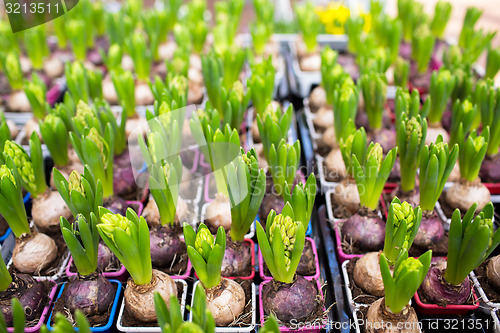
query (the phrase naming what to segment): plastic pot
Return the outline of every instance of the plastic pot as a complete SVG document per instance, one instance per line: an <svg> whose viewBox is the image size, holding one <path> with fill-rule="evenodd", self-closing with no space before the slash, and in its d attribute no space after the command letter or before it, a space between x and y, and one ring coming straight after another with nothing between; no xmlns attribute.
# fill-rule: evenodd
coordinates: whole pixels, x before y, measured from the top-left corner
<svg viewBox="0 0 500 333"><path fill-rule="evenodd" d="M351 310L353 310L361 306L367 306L367 304L354 302L351 289L349 276L347 270L347 265L350 261L351 260L347 260L343 262L342 262L341 266L343 278L344 278L344 284L346 295L347 300Z"/></svg>
<svg viewBox="0 0 500 333"><path fill-rule="evenodd" d="M496 303L491 301L486 294L481 285L474 272L470 272L470 277L473 283L475 288L477 291L479 295L479 299L480 299L482 303L484 303L490 307L493 308L500 308L500 303Z"/></svg>
<svg viewBox="0 0 500 333"><path fill-rule="evenodd" d="M314 275L310 276L305 276L303 277L309 280L314 279L319 279L320 273L319 261L318 256L316 245L313 239L309 237L306 237L306 241L309 241L315 258L315 268L316 272ZM273 277L271 276L267 276L265 275L264 264L264 260L260 249L260 247L258 251L259 267L259 274L261 278L265 281L269 281L273 279Z"/></svg>
<svg viewBox="0 0 500 333"><path fill-rule="evenodd" d="M2 244L9 236L12 232L11 228L9 228L11 227L7 228L6 232L1 236L0 237L0 244Z"/></svg>
<svg viewBox="0 0 500 333"><path fill-rule="evenodd" d="M216 327L214 331L218 333L221 332L228 332L235 333L242 332L240 333L247 332L253 332L256 325L256 287L254 283L252 283L251 295L252 313L252 320L250 325L246 327ZM197 286L200 282L198 279L193 286L193 290L196 290ZM189 316L189 321L192 322L192 314L190 311ZM191 307L193 307L194 298L192 296L191 303Z"/></svg>
<svg viewBox="0 0 500 333"><path fill-rule="evenodd" d="M122 289L122 285L120 281L116 280L110 280L111 283L116 285L117 287L110 314L109 318L107 322L104 326L92 327L89 329L93 332L112 332L112 325L116 314ZM47 328L51 331L53 330L52 321L53 310L49 317L47 324ZM57 296L56 301L61 297L65 286L66 282L62 284L62 285ZM74 329L78 332L78 327Z"/></svg>
<svg viewBox="0 0 500 333"><path fill-rule="evenodd" d="M55 282L52 281L50 282L53 286L49 293L48 298L49 298L44 308L38 321L35 326L29 327L24 329L24 332L32 333L36 333L39 332L46 319L49 314L50 309L56 295L57 290L58 286ZM14 328L12 327L8 327L6 332L14 332Z"/></svg>
<svg viewBox="0 0 500 333"><path fill-rule="evenodd" d="M336 245L336 250L340 264L347 260L362 256L362 254L348 254L343 251L342 246L342 238L340 228L340 224L346 219L339 219L334 217L333 212L333 205L331 196L334 192L334 189L327 191L325 195L326 199L328 217L334 224L334 230ZM385 203L381 195L380 203L381 211L379 211L379 215L385 219L387 218L387 211Z"/></svg>
<svg viewBox="0 0 500 333"><path fill-rule="evenodd" d="M280 326L280 332L294 332L315 333L320 332L325 326L325 324L319 325L315 322L310 325L305 325L302 327L296 329L292 329L285 326ZM259 311L260 325L264 325L265 321L265 317L262 297L262 293L264 285L271 282L271 280L267 280L262 282L259 286ZM323 298L323 293L319 282L316 278L315 281L321 297ZM309 277L305 277L307 280L311 281L315 278Z"/></svg>
<svg viewBox="0 0 500 333"><path fill-rule="evenodd" d="M415 302L415 308L417 311L419 313L427 315L464 315L471 311L476 311L479 307L479 300L473 287L472 295L474 304L470 305L462 305L450 304L443 307L436 304L427 304L422 302L417 291L414 296Z"/></svg>
<svg viewBox="0 0 500 333"><path fill-rule="evenodd" d="M139 332L143 333L154 332L162 332L161 327L130 327L122 325L122 321L125 308L125 303L126 302L122 301L118 315L116 326L117 330L121 332ZM180 304L181 310L181 314L184 315L185 305L186 305L187 289L188 289L187 284L184 280L174 279L175 283L181 283L183 286L183 291L181 297Z"/></svg>

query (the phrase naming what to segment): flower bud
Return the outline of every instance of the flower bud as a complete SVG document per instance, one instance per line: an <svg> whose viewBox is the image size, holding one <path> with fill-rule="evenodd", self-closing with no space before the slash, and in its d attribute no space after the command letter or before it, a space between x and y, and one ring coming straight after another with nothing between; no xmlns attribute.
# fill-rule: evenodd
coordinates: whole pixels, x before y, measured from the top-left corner
<svg viewBox="0 0 500 333"><path fill-rule="evenodd" d="M203 249L203 243L206 242L210 247L212 250L215 242L215 240L213 236L208 229L209 228L200 228L196 236L195 243L195 250L206 260L208 260L210 253L206 253Z"/></svg>
<svg viewBox="0 0 500 333"><path fill-rule="evenodd" d="M168 115L171 110L171 109L170 105L167 102L163 101L160 106L159 109L159 115L163 117L160 117L160 119L163 119L167 113Z"/></svg>
<svg viewBox="0 0 500 333"><path fill-rule="evenodd" d="M414 271L419 271L423 269L424 268L422 264L418 259L411 257L409 257L400 264L397 269L394 273L394 279L396 282L396 286L398 283L398 281L401 281L405 279L407 274Z"/></svg>
<svg viewBox="0 0 500 333"><path fill-rule="evenodd" d="M239 102L241 103L244 97L244 88L242 84L239 80L238 80L234 82L231 92L235 94Z"/></svg>
<svg viewBox="0 0 500 333"><path fill-rule="evenodd" d="M407 227L407 232L405 237L405 241L408 241L411 233L412 233L416 217L413 209L409 203L405 201L401 203L395 203L391 204L393 208L394 219L393 222L394 227L393 236L396 234L398 228L403 220L406 221Z"/></svg>
<svg viewBox="0 0 500 333"><path fill-rule="evenodd" d="M50 128L54 129L62 120L57 116L53 114L48 114L44 119L44 123L48 125Z"/></svg>
<svg viewBox="0 0 500 333"><path fill-rule="evenodd" d="M75 170L73 170L70 175L69 178L69 184L68 189L70 193L74 190L79 192L83 194L85 194L85 190L82 181L81 175Z"/></svg>
<svg viewBox="0 0 500 333"><path fill-rule="evenodd" d="M337 61L338 53L330 48L324 48L321 54L321 62L322 66L330 67L334 65Z"/></svg>
<svg viewBox="0 0 500 333"><path fill-rule="evenodd" d="M264 119L268 116L270 116L273 121L276 122L278 121L278 115L279 107L274 103L269 103L266 108L264 112Z"/></svg>
<svg viewBox="0 0 500 333"><path fill-rule="evenodd" d="M368 160L371 156L375 157L375 158L377 162L379 168L383 158L383 152L382 148L379 143L375 143L371 150L369 152L367 158Z"/></svg>
<svg viewBox="0 0 500 333"><path fill-rule="evenodd" d="M474 138L473 142L476 154L477 153L487 144L487 143L484 137L482 135L480 136L476 136L478 137Z"/></svg>
<svg viewBox="0 0 500 333"><path fill-rule="evenodd" d="M186 77L181 75L178 75L174 76L170 83L170 89L176 91L179 95L183 95L187 92L188 86L188 82Z"/></svg>
<svg viewBox="0 0 500 333"><path fill-rule="evenodd" d="M22 81L23 77L22 71L20 65L17 54L14 52L9 52L6 57L5 64L5 70L9 72L9 76L13 78L15 82L16 81Z"/></svg>
<svg viewBox="0 0 500 333"><path fill-rule="evenodd" d="M78 103L76 110L75 118L81 123L85 125L86 123L87 125L87 117L89 117L89 116L93 118L95 117L95 114L90 106L82 100L81 99Z"/></svg>
<svg viewBox="0 0 500 333"><path fill-rule="evenodd" d="M413 132L416 132L418 135L418 141L420 142L422 138L422 128L420 123L417 118L413 117L406 123L406 137L408 142Z"/></svg>
<svg viewBox="0 0 500 333"><path fill-rule="evenodd" d="M27 85L27 89L33 93L33 94L40 103L43 103L45 99L45 92L42 86L33 82L29 82Z"/></svg>
<svg viewBox="0 0 500 333"><path fill-rule="evenodd" d="M11 171L6 165L2 165L0 168L0 179L3 183L3 179L6 178L10 179L13 183L15 186L16 184L16 182L14 177Z"/></svg>
<svg viewBox="0 0 500 333"><path fill-rule="evenodd" d="M21 177L24 183L29 184L33 184L35 181L34 172L33 168L32 163L25 151L17 144L10 140L6 140L4 148L4 154L10 157L13 161L18 170Z"/></svg>
<svg viewBox="0 0 500 333"><path fill-rule="evenodd" d="M121 48L118 44L115 44L111 45L108 51L108 57L111 59L118 59L122 57L122 52Z"/></svg>
<svg viewBox="0 0 500 333"><path fill-rule="evenodd" d="M119 214L105 213L101 218L101 223L96 226L111 239L114 241L114 236L113 234L115 229L120 229L124 231L130 235L130 230L129 228L131 221L126 218L126 217Z"/></svg>
<svg viewBox="0 0 500 333"><path fill-rule="evenodd" d="M105 152L105 148L107 148L107 144L104 141L102 137L99 133L96 128L91 128L87 136L87 139L89 139L96 144L97 147L99 151L104 164L106 165L107 163L107 157Z"/></svg>
<svg viewBox="0 0 500 333"><path fill-rule="evenodd" d="M284 216L280 214L275 217L270 228L269 235L269 239L271 244L272 244L276 227L280 231L285 253L285 259L286 267L288 268L292 250L293 250L296 237L297 227L296 222L294 222L290 216Z"/></svg>

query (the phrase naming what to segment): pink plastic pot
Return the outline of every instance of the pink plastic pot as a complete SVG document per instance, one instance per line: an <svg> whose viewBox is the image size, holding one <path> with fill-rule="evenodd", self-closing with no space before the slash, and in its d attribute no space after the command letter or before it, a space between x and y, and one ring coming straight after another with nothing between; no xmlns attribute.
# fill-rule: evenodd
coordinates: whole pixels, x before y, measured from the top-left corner
<svg viewBox="0 0 500 333"><path fill-rule="evenodd" d="M306 241L309 241L311 245L315 258L315 265L316 273L312 276L304 276L305 278L309 280L314 279L319 279L320 273L319 261L318 257L317 250L315 243L313 239L309 237L306 237ZM264 264L264 260L260 249L260 247L258 251L259 267L259 274L261 278L265 281L269 281L273 279L273 278L274 277L265 275Z"/></svg>
<svg viewBox="0 0 500 333"><path fill-rule="evenodd" d="M397 183L395 183L387 182L384 187L383 193L390 193L397 187Z"/></svg>
<svg viewBox="0 0 500 333"><path fill-rule="evenodd" d="M422 302L418 295L418 292L414 294L415 304L416 311L422 314L429 315L464 315L479 308L479 303L478 298L473 287L473 291L472 295L474 300L474 305L452 305L440 306L436 304L427 304Z"/></svg>
<svg viewBox="0 0 500 333"><path fill-rule="evenodd" d="M336 244L336 250L340 264L341 264L345 261L353 259L353 258L362 257L362 255L360 254L348 254L344 252L343 253L342 244L342 239L339 225L343 220L339 219L335 221L334 222L334 229ZM386 207L385 202L381 196L380 202L382 214L383 215L386 220L387 218L387 211Z"/></svg>
<svg viewBox="0 0 500 333"><path fill-rule="evenodd" d="M42 326L45 322L50 312L51 306L54 299L55 298L58 287L56 283L52 281L49 282L54 285L53 286L49 294L49 298L36 325L32 327L26 328L25 327L24 332L36 333L39 332ZM8 327L7 330L9 332L14 332L14 328L12 327Z"/></svg>
<svg viewBox="0 0 500 333"><path fill-rule="evenodd" d="M423 303L419 297L418 292L416 292L414 296L415 302L415 307L418 312L423 314L436 315L462 315L466 314L470 311L476 310L479 306L479 302L478 298L474 289L474 284L471 278L472 291L473 301L474 299L473 305L462 305L450 304L443 307L436 304L429 304ZM433 257L431 263L436 261L441 257ZM446 257L443 258L446 259Z"/></svg>
<svg viewBox="0 0 500 333"><path fill-rule="evenodd" d="M319 332L327 325L318 325L315 323L316 325L307 326L294 330L285 326L280 326L280 332L295 332L314 333ZM264 325L265 321L264 309L263 304L262 296L263 286L266 284L271 282L273 280L267 280L262 282L259 286L259 313L261 325ZM316 279L316 283L321 296L323 299L323 293L321 289L321 286L318 280ZM308 280L311 281L315 278L309 277L304 277Z"/></svg>
<svg viewBox="0 0 500 333"><path fill-rule="evenodd" d="M336 245L336 250L339 260L340 264L341 264L345 261L350 260L354 258L362 257L362 255L358 254L347 254L343 252L342 246L341 233L339 229L340 227L339 225L341 221L339 220L334 222L334 229Z"/></svg>
<svg viewBox="0 0 500 333"><path fill-rule="evenodd" d="M118 271L114 272L103 272L103 276L110 279L116 279L120 281L125 281L128 277L128 273L125 267L126 266L121 265L120 269ZM137 213L139 217L142 213L144 206L143 202L137 201L126 201L127 205L130 206L134 205L138 206ZM72 256L71 256L65 270L65 272L68 277L73 276L78 274L75 272L71 272L71 268L73 261Z"/></svg>
<svg viewBox="0 0 500 333"><path fill-rule="evenodd" d="M46 95L47 101L50 105L54 105L59 99L61 95L61 91L59 85L57 84L55 84L51 89L47 91Z"/></svg>
<svg viewBox="0 0 500 333"><path fill-rule="evenodd" d="M500 194L500 183L483 183L483 184L490 192L490 194L496 195Z"/></svg>
<svg viewBox="0 0 500 333"><path fill-rule="evenodd" d="M119 270L118 271L110 272L103 272L102 274L105 278L118 280L122 282L126 281L129 275L127 270L126 270L125 266L121 265ZM75 272L72 272L71 269L73 262L72 256L71 256L65 271L67 276L69 277L77 275L76 270L76 268L74 268Z"/></svg>
<svg viewBox="0 0 500 333"><path fill-rule="evenodd" d="M251 251L251 266L252 270L250 274L251 275L246 276L228 277L223 277L232 280L236 279L247 280L252 280L255 276L255 244L253 240L249 239L244 239L244 242L248 243L250 247ZM195 274L196 279L199 279L196 273ZM259 254L260 256L260 251Z"/></svg>

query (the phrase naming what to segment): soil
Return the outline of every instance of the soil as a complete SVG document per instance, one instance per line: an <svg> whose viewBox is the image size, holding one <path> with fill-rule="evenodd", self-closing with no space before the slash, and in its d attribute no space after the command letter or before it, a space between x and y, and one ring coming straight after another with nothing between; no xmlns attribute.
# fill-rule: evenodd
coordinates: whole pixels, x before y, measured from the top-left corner
<svg viewBox="0 0 500 333"><path fill-rule="evenodd" d="M445 216L449 219L451 219L452 216L454 211L454 208L450 207L446 201L445 196L446 198L446 191L443 191L442 195L440 196L439 201L441 208ZM462 215L463 217L463 214L466 212L463 212Z"/></svg>
<svg viewBox="0 0 500 333"><path fill-rule="evenodd" d="M65 288L61 296L56 302L52 311L51 325L53 326L54 324L53 320L56 313L61 313L73 324L74 320L70 311L66 306L65 299L66 301L66 297L65 297L67 289ZM112 302L106 312L102 314L98 314L91 316L87 316L87 320L89 321L90 327L96 327L105 326L109 319L110 315L114 302ZM117 286L116 284L112 284L116 295Z"/></svg>
<svg viewBox="0 0 500 333"><path fill-rule="evenodd" d="M399 182L401 179L401 172L400 174L401 166L400 161L398 156L390 173L388 180L388 182Z"/></svg>
<svg viewBox="0 0 500 333"><path fill-rule="evenodd" d="M367 312L368 314L369 307L359 307L358 310L359 310L357 316L358 314L358 323L365 323L367 316ZM366 332L365 326L363 325L360 329L361 332Z"/></svg>
<svg viewBox="0 0 500 333"><path fill-rule="evenodd" d="M357 257L350 260L346 266L347 272L349 279L349 284L352 295L353 301L360 304L371 304L380 298L380 297L368 294L363 290L357 286L353 278L353 274L356 263L360 258Z"/></svg>
<svg viewBox="0 0 500 333"><path fill-rule="evenodd" d="M180 275L184 274L186 272L188 264L188 256L186 251L185 253L181 254L180 259L175 261L175 264L169 267L165 267L161 268L157 267L153 267L153 269L156 269L165 273L171 276Z"/></svg>
<svg viewBox="0 0 500 333"><path fill-rule="evenodd" d="M393 199L396 197L402 202L405 201L411 204L413 208L414 207L418 207L420 199L419 198L419 188L417 184L413 190L406 192L404 192L401 188L400 184L398 184L394 190L389 193L383 193L383 195L386 205L386 207L389 207Z"/></svg>
<svg viewBox="0 0 500 333"><path fill-rule="evenodd" d="M0 95L9 95L11 92L12 91L5 75L1 74L3 75L0 75Z"/></svg>
<svg viewBox="0 0 500 333"><path fill-rule="evenodd" d="M7 230L8 230L9 226L5 219L4 220L3 216L0 216L0 236L6 235L5 234Z"/></svg>
<svg viewBox="0 0 500 333"><path fill-rule="evenodd" d="M333 208L333 214L334 218L341 219L346 219L352 216L353 215L348 209L343 206L337 204L335 200L335 197L332 192L331 196L331 200Z"/></svg>
<svg viewBox="0 0 500 333"><path fill-rule="evenodd" d="M142 322L136 319L132 316L130 314L128 311L127 307L124 307L124 309L121 324L124 327L158 327L158 323L156 322ZM180 304L183 292L184 285L181 283L176 281L177 291L177 297L179 301Z"/></svg>
<svg viewBox="0 0 500 333"><path fill-rule="evenodd" d="M499 294L490 286L489 281L487 277L486 270L486 268L489 262L489 258L488 260L484 261L479 267L474 270L474 272L482 288L488 299L492 302L496 303L500 303L500 294Z"/></svg>
<svg viewBox="0 0 500 333"><path fill-rule="evenodd" d="M245 293L246 304L242 314L232 323L226 327L246 327L251 325L252 323L252 281L248 280L235 279L234 281L241 285Z"/></svg>
<svg viewBox="0 0 500 333"><path fill-rule="evenodd" d="M320 296L320 292L317 287L316 278L310 281L314 286L317 292L315 293L318 295L317 300L317 305L315 310L306 318L302 319L301 317L298 321L306 323L318 323L324 316L324 298L318 297ZM275 280L271 280L270 282L265 284L262 291L262 295L272 295L277 292L273 290L271 288L279 287L280 282L276 282ZM289 326L292 324L279 321L279 325ZM264 303L264 312L266 319L269 315ZM270 291L267 290L271 289Z"/></svg>
<svg viewBox="0 0 500 333"><path fill-rule="evenodd" d="M191 170L193 166L196 154L194 150L187 149L180 151L180 157L181 155L183 165L188 169Z"/></svg>
<svg viewBox="0 0 500 333"><path fill-rule="evenodd" d="M318 144L316 149L315 152L324 158L329 154L332 149L331 147L325 144ZM324 174L326 175L330 174L326 171L326 167L324 165ZM328 181L333 181L329 179L328 180L328 176L326 177Z"/></svg>
<svg viewBox="0 0 500 333"><path fill-rule="evenodd" d="M306 239L305 245L304 246L304 250L299 263L297 270L297 274L303 276L312 276L316 274L316 269L315 258L310 241ZM272 276L267 266L264 261L263 268L264 266L264 272L265 276L272 277Z"/></svg>
<svg viewBox="0 0 500 333"><path fill-rule="evenodd" d="M439 243L433 244L430 248L426 248L424 249L417 247L414 243L412 246L409 250L409 256L414 257L418 257L423 254L430 249L432 252L433 257L440 257L447 256L448 250L448 230L447 232L445 229L443 238Z"/></svg>
<svg viewBox="0 0 500 333"><path fill-rule="evenodd" d="M341 178L341 176L336 175L335 176L336 172L330 172L327 168L325 163L323 162L322 166L323 168L323 173L326 181L331 182L339 182L344 178ZM320 155L325 158L326 158L328 154L331 151L329 151L324 155Z"/></svg>
<svg viewBox="0 0 500 333"><path fill-rule="evenodd" d="M50 293L55 285L55 282L47 280L43 280L45 281L39 281L37 282L41 283L46 294L46 298L48 300L43 303L45 303L48 301ZM28 328L33 327L37 325L39 321L43 311L43 307L36 315L35 319L26 323L26 328ZM7 297L8 304L10 305L12 295L5 295L6 291L2 292L2 297L0 297L0 300L4 297Z"/></svg>
<svg viewBox="0 0 500 333"><path fill-rule="evenodd" d="M61 234L57 235L46 234L49 236L55 241L58 250L56 258L47 268L43 270L37 275L33 274L32 276L52 276L58 273L59 269L68 255L67 250L67 246ZM23 274L16 269L13 264L9 268L9 272L12 274Z"/></svg>

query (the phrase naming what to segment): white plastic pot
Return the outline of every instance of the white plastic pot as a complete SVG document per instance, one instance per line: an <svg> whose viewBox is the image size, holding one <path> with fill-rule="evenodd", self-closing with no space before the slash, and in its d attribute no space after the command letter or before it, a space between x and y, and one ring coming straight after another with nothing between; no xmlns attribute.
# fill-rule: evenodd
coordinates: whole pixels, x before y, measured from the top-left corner
<svg viewBox="0 0 500 333"><path fill-rule="evenodd" d="M160 327L127 327L122 325L122 320L124 312L125 307L125 303L126 302L122 301L119 312L116 326L118 331L123 332L145 332L143 333L150 332L162 332ZM184 280L174 279L175 283L179 282L184 286L180 302L181 314L184 315L188 287L186 282Z"/></svg>

